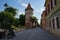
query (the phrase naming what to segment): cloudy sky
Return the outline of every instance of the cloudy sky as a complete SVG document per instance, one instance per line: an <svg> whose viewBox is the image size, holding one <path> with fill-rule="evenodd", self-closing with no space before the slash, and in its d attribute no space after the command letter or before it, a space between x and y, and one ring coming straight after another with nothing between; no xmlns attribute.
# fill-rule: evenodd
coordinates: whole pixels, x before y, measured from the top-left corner
<svg viewBox="0 0 60 40"><path fill-rule="evenodd" d="M38 17L37 18L39 23L40 23L41 15L42 11L44 10L44 6L45 0L0 0L0 11L3 11L4 10L4 6L2 6L6 3L11 6L18 9L18 13L17 13L16 17L19 18L19 15L23 13L24 15L25 13L25 8L26 8L29 2L34 10L34 14L33 12L34 16Z"/></svg>

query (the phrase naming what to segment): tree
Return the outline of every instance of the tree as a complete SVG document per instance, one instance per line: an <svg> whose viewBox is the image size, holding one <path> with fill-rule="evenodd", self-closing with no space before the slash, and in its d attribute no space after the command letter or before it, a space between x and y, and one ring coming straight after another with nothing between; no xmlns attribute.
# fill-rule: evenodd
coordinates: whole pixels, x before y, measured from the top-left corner
<svg viewBox="0 0 60 40"><path fill-rule="evenodd" d="M19 18L20 23L18 23L22 26L25 26L25 15L21 14Z"/></svg>
<svg viewBox="0 0 60 40"><path fill-rule="evenodd" d="M16 19L15 16L18 13L16 12L18 10L12 7L9 6L7 3L4 4L5 8L4 10L6 14L6 12L8 12L9 23L12 23L10 25L15 25L15 23L17 23L17 21L15 22ZM10 15L12 15L10 16ZM17 25L17 24L16 25Z"/></svg>
<svg viewBox="0 0 60 40"><path fill-rule="evenodd" d="M8 12L1 12L0 15L0 21L2 25L1 24L2 27L0 28L11 28L12 23L13 25L14 17L12 16L13 15Z"/></svg>
<svg viewBox="0 0 60 40"><path fill-rule="evenodd" d="M4 15L3 12L0 12L0 28L4 28L2 26L3 22L4 18L3 20Z"/></svg>
<svg viewBox="0 0 60 40"><path fill-rule="evenodd" d="M38 26L39 24L37 19L34 15L32 18L32 22L36 24L35 26Z"/></svg>
<svg viewBox="0 0 60 40"><path fill-rule="evenodd" d="M13 16L15 16L17 12L17 9L14 8L9 6L6 2L4 5L5 7L4 11L5 11L9 12L13 14Z"/></svg>
<svg viewBox="0 0 60 40"><path fill-rule="evenodd" d="M38 22L36 17L34 16L33 15L32 21L37 23Z"/></svg>
<svg viewBox="0 0 60 40"><path fill-rule="evenodd" d="M19 19L17 18L15 18L13 24L14 26L18 27L19 25Z"/></svg>
<svg viewBox="0 0 60 40"><path fill-rule="evenodd" d="M4 4L5 8L4 11L0 12L0 25L1 23L0 27L3 28L11 28L11 25L13 25L15 19L14 15L15 16L17 10L14 8L7 5L7 4L8 3Z"/></svg>

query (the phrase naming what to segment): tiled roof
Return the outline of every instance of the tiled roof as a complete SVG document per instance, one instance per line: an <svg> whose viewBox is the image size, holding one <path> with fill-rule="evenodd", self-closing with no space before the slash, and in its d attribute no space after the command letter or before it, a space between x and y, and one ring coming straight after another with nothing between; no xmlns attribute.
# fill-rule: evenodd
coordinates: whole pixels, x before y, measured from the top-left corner
<svg viewBox="0 0 60 40"><path fill-rule="evenodd" d="M32 9L33 11L33 9L30 4L31 3L29 3L26 9Z"/></svg>

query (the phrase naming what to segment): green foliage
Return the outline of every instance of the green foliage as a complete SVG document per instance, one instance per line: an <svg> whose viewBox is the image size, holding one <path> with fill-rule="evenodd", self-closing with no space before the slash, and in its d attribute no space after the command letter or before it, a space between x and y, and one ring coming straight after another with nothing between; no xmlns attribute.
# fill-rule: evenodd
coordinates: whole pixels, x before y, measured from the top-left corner
<svg viewBox="0 0 60 40"><path fill-rule="evenodd" d="M8 12L1 12L0 15L0 22L2 25L1 24L2 28L10 28L12 23L13 23L14 19L14 17L12 16L13 15Z"/></svg>
<svg viewBox="0 0 60 40"><path fill-rule="evenodd" d="M5 8L4 11L0 12L0 28L6 28L4 29L11 28L11 25L13 25L15 20L15 17L14 17L16 13L17 10L15 8L11 7L6 4L4 4Z"/></svg>
<svg viewBox="0 0 60 40"><path fill-rule="evenodd" d="M25 15L21 14L19 19L20 23L19 23L21 26L25 26Z"/></svg>
<svg viewBox="0 0 60 40"><path fill-rule="evenodd" d="M32 21L37 23L37 18L34 16L33 15Z"/></svg>
<svg viewBox="0 0 60 40"><path fill-rule="evenodd" d="M16 11L17 10L12 7L8 7L10 8L5 8L5 11L7 11L13 14L14 17L16 13Z"/></svg>
<svg viewBox="0 0 60 40"><path fill-rule="evenodd" d="M16 17L13 23L14 26L18 27L19 25L19 19L17 18Z"/></svg>
<svg viewBox="0 0 60 40"><path fill-rule="evenodd" d="M14 8L9 6L6 2L4 5L5 7L4 11L5 11L9 12L13 14L14 17L15 15L17 12L16 13L17 9Z"/></svg>

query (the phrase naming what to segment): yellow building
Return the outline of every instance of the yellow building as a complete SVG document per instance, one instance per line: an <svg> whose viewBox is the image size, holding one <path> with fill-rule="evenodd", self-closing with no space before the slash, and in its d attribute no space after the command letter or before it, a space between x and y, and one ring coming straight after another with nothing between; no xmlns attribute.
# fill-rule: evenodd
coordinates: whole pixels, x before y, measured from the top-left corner
<svg viewBox="0 0 60 40"><path fill-rule="evenodd" d="M46 0L45 3L44 7L45 5L46 14L47 12L46 21L46 30L48 30L54 33L57 33L57 35L60 34L60 0Z"/></svg>

